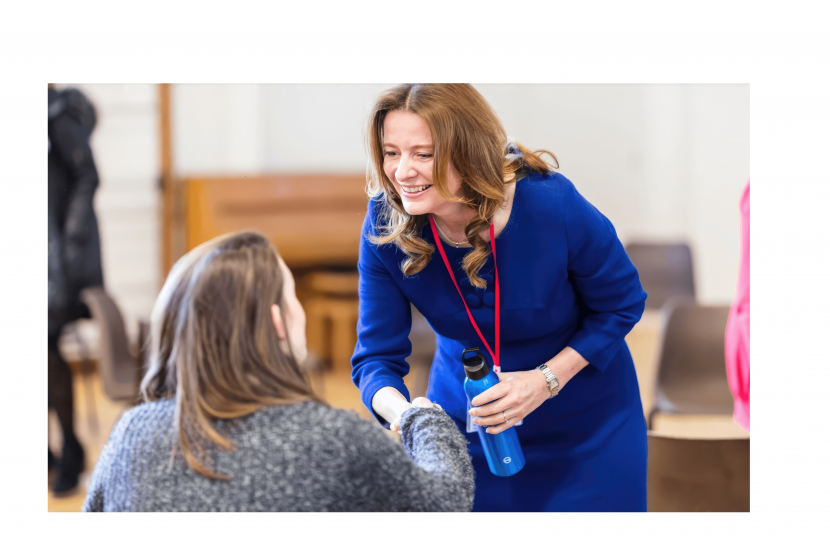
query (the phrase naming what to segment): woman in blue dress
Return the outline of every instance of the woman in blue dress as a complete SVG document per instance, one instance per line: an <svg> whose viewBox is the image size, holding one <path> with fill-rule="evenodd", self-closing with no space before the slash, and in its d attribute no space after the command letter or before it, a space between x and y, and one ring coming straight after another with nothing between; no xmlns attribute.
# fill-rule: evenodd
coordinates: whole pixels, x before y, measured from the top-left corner
<svg viewBox="0 0 830 540"><path fill-rule="evenodd" d="M398 429L398 416L410 406L408 390L403 383L410 351L411 303L423 314L436 333L436 350L426 398L442 405L465 433L468 411L461 354L469 346L491 351L491 365L498 357L501 382L474 400L469 414L480 427L493 434L515 426L526 460L525 468L511 477L497 477L489 471L477 433L467 433L476 476L475 511L646 511L647 431L633 362L624 338L642 315L646 295L610 221L579 194L572 183L541 158L545 151L533 152L507 139L503 127L485 99L470 84L400 85L379 96L370 117L368 139L372 170L369 183L370 201L361 237L358 340L352 360L352 376L366 406L387 429ZM435 246L441 241L458 289ZM490 246L490 230L495 234L497 274ZM500 339L496 342L496 305L500 305Z"/></svg>

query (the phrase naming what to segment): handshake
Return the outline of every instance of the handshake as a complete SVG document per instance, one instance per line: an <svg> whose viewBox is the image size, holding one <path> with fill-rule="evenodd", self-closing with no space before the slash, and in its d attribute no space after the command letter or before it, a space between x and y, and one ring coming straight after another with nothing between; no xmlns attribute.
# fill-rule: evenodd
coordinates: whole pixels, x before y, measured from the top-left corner
<svg viewBox="0 0 830 540"><path fill-rule="evenodd" d="M418 397L412 401L411 406L406 408L416 407L425 408L435 408L441 410L443 410L441 406L437 403L433 403L425 397ZM390 425L390 430L397 432L400 432L400 414Z"/></svg>
<svg viewBox="0 0 830 540"><path fill-rule="evenodd" d="M390 424L390 430L396 432L400 432L400 416L406 410L413 407L442 409L440 405L432 402L424 397L419 397L415 399L410 403L406 399L398 390L392 387L384 387L375 394L372 401L372 408L383 418Z"/></svg>

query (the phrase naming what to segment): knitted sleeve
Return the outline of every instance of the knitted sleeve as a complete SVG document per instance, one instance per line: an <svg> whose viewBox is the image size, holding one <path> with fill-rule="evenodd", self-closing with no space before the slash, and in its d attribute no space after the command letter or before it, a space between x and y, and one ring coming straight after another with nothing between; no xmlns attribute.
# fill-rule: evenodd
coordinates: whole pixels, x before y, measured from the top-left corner
<svg viewBox="0 0 830 540"><path fill-rule="evenodd" d="M145 407L140 406L126 412L114 427L106 444L97 462L89 483L87 495L82 510L88 512L121 511L126 509L129 490L129 483L132 447L128 439L132 429L135 417L143 411Z"/></svg>
<svg viewBox="0 0 830 540"><path fill-rule="evenodd" d="M454 422L444 411L413 407L401 415L401 445L396 444L377 426L361 420L356 426L355 440L362 440L359 455L352 456L349 492L353 511L443 511L464 512L472 510L475 487L471 459L466 447L467 441Z"/></svg>

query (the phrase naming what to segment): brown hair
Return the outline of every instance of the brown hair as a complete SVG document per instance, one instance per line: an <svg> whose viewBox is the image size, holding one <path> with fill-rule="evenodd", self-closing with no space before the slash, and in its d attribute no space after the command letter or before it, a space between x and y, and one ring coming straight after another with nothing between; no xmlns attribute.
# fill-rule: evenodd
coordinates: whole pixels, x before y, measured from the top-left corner
<svg viewBox="0 0 830 540"><path fill-rule="evenodd" d="M277 304L285 314L283 294L284 279L276 250L260 233L240 232L215 238L193 249L179 260L171 271L154 306L151 321L151 346L148 370L141 384L142 397L147 401L175 398L178 442L186 462L196 471L211 478L228 479L227 475L214 472L204 462L209 461L204 442L211 442L226 450L233 450L233 444L216 430L213 420L238 418L269 406L308 401L323 403L313 392L306 376L295 360L282 350L272 321L271 306Z"/></svg>
<svg viewBox="0 0 830 540"><path fill-rule="evenodd" d="M393 243L407 255L402 265L403 274L413 275L421 271L431 260L434 247L419 236L419 232L427 222L428 216L412 216L406 213L393 181L384 174L383 127L387 112L398 110L413 112L423 118L430 130L434 145L433 186L444 199L464 203L477 214L465 227L466 239L475 248L464 257L463 267L473 285L480 288L486 287L486 283L477 273L490 254L490 247L478 234L487 229L497 209L505 202L507 187L532 172L545 173L559 166L555 156L547 150L531 151L515 141L509 141L498 118L484 98L470 84L404 84L387 91L378 97L369 118L367 141L372 166L368 175L367 192L371 198L382 194L385 201L378 235L368 239L378 245ZM451 162L463 181L460 197L454 197L448 190L447 171ZM552 165L542 159L543 154L549 154L556 164Z"/></svg>

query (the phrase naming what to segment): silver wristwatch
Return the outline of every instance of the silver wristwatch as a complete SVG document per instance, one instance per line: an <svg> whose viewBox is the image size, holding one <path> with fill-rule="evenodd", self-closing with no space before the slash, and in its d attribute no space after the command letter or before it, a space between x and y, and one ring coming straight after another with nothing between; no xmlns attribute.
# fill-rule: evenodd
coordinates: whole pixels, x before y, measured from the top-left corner
<svg viewBox="0 0 830 540"><path fill-rule="evenodd" d="M545 376L547 385L551 393L551 398L555 397L559 392L559 383L556 377L552 372L547 366L546 364L543 364L536 369L541 370Z"/></svg>

